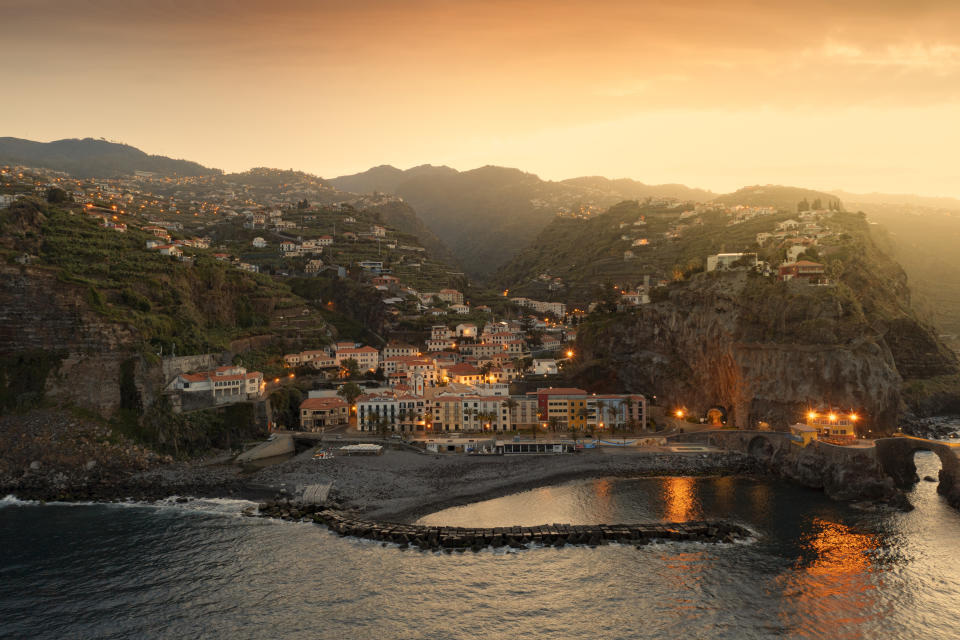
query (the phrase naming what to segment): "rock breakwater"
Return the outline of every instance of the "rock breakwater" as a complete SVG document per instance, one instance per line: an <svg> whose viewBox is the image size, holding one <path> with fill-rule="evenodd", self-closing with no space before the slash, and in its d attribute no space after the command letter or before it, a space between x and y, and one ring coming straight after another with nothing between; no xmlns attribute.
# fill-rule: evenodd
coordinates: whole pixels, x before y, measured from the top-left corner
<svg viewBox="0 0 960 640"><path fill-rule="evenodd" d="M274 501L261 504L257 510L250 508L245 511L245 515L311 522L324 525L342 536L348 536L396 544L403 548L413 547L425 551L463 552L467 550L478 551L490 547L494 548L509 547L517 549L533 545L562 547L568 545L595 546L611 543L627 544L639 547L655 541L692 541L706 543L731 543L748 538L751 534L747 529L733 523L700 521L675 523L573 525L559 524L532 526L473 528L434 526L381 522L354 518L336 510L288 501Z"/></svg>

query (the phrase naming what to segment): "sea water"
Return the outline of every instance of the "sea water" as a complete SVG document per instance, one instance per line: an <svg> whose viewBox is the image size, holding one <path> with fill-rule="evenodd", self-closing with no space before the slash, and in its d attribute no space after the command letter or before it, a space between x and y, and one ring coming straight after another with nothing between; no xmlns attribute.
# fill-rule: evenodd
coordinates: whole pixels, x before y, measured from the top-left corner
<svg viewBox="0 0 960 640"><path fill-rule="evenodd" d="M910 495L915 511L863 510L829 500L822 493L786 483L735 478L677 478L582 480L441 511L422 518L422 523L470 526L526 524L673 521L724 518L743 524L756 534L750 542L725 545L673 542L637 548L618 545L450 553L402 551L397 546L339 537L318 525L241 517L246 502L231 500L166 501L149 505L40 505L5 499L0 507L0 637L27 638L662 638L957 638L960 625L960 515L936 493L936 483L920 482ZM935 475L940 461L930 453L916 455L920 475Z"/></svg>

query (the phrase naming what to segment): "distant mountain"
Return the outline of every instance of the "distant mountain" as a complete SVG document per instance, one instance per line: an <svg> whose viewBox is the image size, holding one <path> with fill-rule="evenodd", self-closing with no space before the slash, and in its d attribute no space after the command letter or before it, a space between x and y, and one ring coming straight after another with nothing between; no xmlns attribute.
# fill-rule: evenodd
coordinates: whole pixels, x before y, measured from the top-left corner
<svg viewBox="0 0 960 640"><path fill-rule="evenodd" d="M599 176L590 176L563 180L561 183L593 191L600 195L615 197L622 200L653 198L674 198L702 202L714 199L718 195L708 190L692 188L679 184L650 185L630 179L611 179Z"/></svg>
<svg viewBox="0 0 960 640"><path fill-rule="evenodd" d="M444 166L423 165L404 170L399 169L390 165L381 165L360 173L340 177L327 181L333 186L342 191L364 194L376 192L389 193L396 193L401 184L414 178L429 176L440 177L458 173L455 169Z"/></svg>
<svg viewBox="0 0 960 640"><path fill-rule="evenodd" d="M136 171L146 171L167 175L189 176L219 174L221 170L208 168L194 162L155 155L149 155L138 149L129 145L90 138L80 139L66 139L45 143L4 136L0 141L0 164L20 164L66 172L81 178L100 177L113 177L132 174Z"/></svg>
<svg viewBox="0 0 960 640"><path fill-rule="evenodd" d="M833 190L832 193L850 203L851 209L857 204L903 205L956 211L960 211L960 199L948 197L921 196L914 194L896 194L878 193L860 194L847 192L840 190Z"/></svg>
<svg viewBox="0 0 960 640"><path fill-rule="evenodd" d="M430 229L454 254L467 272L475 276L487 276L511 259L524 247L561 211L584 205L608 206L628 198L667 197L699 201L711 199L716 194L679 185L647 185L631 180L611 180L599 177L578 178L559 182L545 181L533 174L512 168L489 166L463 172L444 166L424 165L405 170L385 165L361 173L333 179L328 182L338 189L358 193L382 192L398 195L411 205Z"/></svg>
<svg viewBox="0 0 960 640"><path fill-rule="evenodd" d="M798 203L804 200L811 204L816 200L820 200L825 209L829 202L839 200L838 196L829 193L802 188L777 185L757 185L742 188L732 193L719 196L713 199L713 202L727 205L770 206L786 211L796 211Z"/></svg>

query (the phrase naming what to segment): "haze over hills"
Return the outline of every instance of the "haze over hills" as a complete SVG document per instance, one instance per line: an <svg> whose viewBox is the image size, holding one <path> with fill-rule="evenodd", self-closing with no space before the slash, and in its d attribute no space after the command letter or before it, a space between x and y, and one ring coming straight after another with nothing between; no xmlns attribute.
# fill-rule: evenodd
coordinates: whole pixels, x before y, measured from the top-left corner
<svg viewBox="0 0 960 640"><path fill-rule="evenodd" d="M648 185L628 179L612 180L601 177L585 177L555 182L542 180L536 175L511 168L487 166L463 172L444 166L421 165L404 171L391 166L379 166L362 173L336 178L328 181L338 189L360 193L377 191L398 195L411 204L430 229L452 250L467 271L476 276L486 276L508 261L532 240L558 213L584 205L606 207L628 198L664 197L695 200L708 200L716 194L680 185Z"/></svg>
<svg viewBox="0 0 960 640"><path fill-rule="evenodd" d="M809 203L819 200L824 208L828 208L828 202L838 201L838 196L830 193L803 188L778 185L755 185L744 187L731 193L718 196L712 199L712 202L728 205L767 206L787 211L796 211L798 203L805 200Z"/></svg>
<svg viewBox="0 0 960 640"><path fill-rule="evenodd" d="M0 163L41 167L69 173L79 178L104 177L114 177L132 174L136 171L146 171L167 175L193 176L221 174L220 170L205 167L195 162L148 154L130 145L92 138L59 140L45 143L4 136L0 141Z"/></svg>
<svg viewBox="0 0 960 640"><path fill-rule="evenodd" d="M595 191L597 195L618 197L624 200L662 197L698 201L706 201L714 198L718 195L708 190L693 188L680 184L649 185L641 182L626 178L612 179L600 176L585 176L560 181L565 184Z"/></svg>

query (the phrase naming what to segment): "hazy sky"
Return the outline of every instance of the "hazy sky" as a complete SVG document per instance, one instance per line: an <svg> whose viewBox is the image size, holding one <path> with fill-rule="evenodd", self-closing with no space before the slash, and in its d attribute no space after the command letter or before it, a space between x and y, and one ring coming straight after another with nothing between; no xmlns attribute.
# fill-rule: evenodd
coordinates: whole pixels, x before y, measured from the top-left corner
<svg viewBox="0 0 960 640"><path fill-rule="evenodd" d="M148 152L183 157L230 171L261 165L301 169L329 177L387 163L403 167L432 162L465 169L487 164L515 166L552 179L595 174L653 182L678 182L725 192L746 184L776 183L857 191L912 192L960 197L960 0L803 0L538 1L454 0L266 2L235 0L0 0L0 134L42 140L91 136L127 142Z"/></svg>

